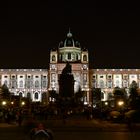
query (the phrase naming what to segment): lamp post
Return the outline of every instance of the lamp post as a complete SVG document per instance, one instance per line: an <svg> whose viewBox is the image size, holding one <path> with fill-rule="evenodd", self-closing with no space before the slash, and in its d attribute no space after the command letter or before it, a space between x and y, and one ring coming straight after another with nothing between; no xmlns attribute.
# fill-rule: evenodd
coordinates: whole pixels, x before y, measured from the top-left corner
<svg viewBox="0 0 140 140"><path fill-rule="evenodd" d="M7 102L6 101L2 101L2 105L5 106L6 106Z"/></svg>
<svg viewBox="0 0 140 140"><path fill-rule="evenodd" d="M124 101L120 100L119 102L118 100L119 113L120 111L122 118L124 115Z"/></svg>
<svg viewBox="0 0 140 140"><path fill-rule="evenodd" d="M24 106L25 104L25 102L23 100L21 103L21 106Z"/></svg>
<svg viewBox="0 0 140 140"><path fill-rule="evenodd" d="M118 106L122 108L124 104L124 101L118 101Z"/></svg>

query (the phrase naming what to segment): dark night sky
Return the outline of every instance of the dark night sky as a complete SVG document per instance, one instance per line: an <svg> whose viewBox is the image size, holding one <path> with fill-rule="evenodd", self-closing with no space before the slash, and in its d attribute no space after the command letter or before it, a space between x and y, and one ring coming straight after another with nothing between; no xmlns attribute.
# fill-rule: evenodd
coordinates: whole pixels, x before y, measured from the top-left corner
<svg viewBox="0 0 140 140"><path fill-rule="evenodd" d="M137 3L131 2L124 3L121 1L98 1L93 0L92 2L86 1L76 0L66 1L52 1L54 0L46 1L45 2L39 1L34 1L34 3L29 3L29 1L19 2L8 2L8 5L1 5L0 10L1 15L0 18L0 46L1 50L0 57L0 68L48 68L49 56L49 52L51 48L57 47L60 41L65 39L67 33L69 28L70 27L74 37L80 42L81 46L88 48L90 57L90 67L95 68L140 68L140 19L140 15L138 1Z"/></svg>

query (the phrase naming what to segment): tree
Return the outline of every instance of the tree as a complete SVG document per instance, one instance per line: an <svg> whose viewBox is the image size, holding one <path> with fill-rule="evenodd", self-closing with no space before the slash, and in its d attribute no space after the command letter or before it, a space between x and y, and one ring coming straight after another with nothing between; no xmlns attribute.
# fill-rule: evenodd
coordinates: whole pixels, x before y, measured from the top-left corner
<svg viewBox="0 0 140 140"><path fill-rule="evenodd" d="M75 94L75 99L78 100L79 100L85 96L85 92L81 90L81 87L79 87L79 89Z"/></svg>
<svg viewBox="0 0 140 140"><path fill-rule="evenodd" d="M138 96L138 92L137 89L138 91L138 86L136 82L137 81L132 81L131 85L130 83L129 91L131 98L136 98L137 94Z"/></svg>
<svg viewBox="0 0 140 140"><path fill-rule="evenodd" d="M95 106L101 108L101 97L102 93L100 88L93 88L91 92L92 92L92 104L93 104L97 105Z"/></svg>
<svg viewBox="0 0 140 140"><path fill-rule="evenodd" d="M58 97L58 95L55 90L51 90L49 93L49 95L52 99L53 98L57 99Z"/></svg>
<svg viewBox="0 0 140 140"><path fill-rule="evenodd" d="M139 109L140 107L140 98L139 93L138 86L136 82L137 81L132 81L131 85L130 83L129 92L130 96L129 97L129 107L131 107L133 109Z"/></svg>
<svg viewBox="0 0 140 140"><path fill-rule="evenodd" d="M1 88L1 94L2 98L6 99L10 99L10 92L6 84L3 84Z"/></svg>
<svg viewBox="0 0 140 140"><path fill-rule="evenodd" d="M113 91L114 99L116 108L118 104L118 100L119 102L120 100L124 102L126 107L126 98L127 100L126 96L127 94L125 88L115 87Z"/></svg>
<svg viewBox="0 0 140 140"><path fill-rule="evenodd" d="M102 93L100 88L93 88L92 91L92 95L93 99L101 101L101 95Z"/></svg>
<svg viewBox="0 0 140 140"><path fill-rule="evenodd" d="M115 87L113 91L114 97L116 99L120 99L125 100L126 98L126 92L124 88Z"/></svg>

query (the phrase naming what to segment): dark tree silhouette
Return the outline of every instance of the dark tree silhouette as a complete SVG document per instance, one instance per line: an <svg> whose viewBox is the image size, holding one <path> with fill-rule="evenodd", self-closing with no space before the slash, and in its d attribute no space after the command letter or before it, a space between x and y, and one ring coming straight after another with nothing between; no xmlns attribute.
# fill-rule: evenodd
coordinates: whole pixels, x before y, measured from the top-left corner
<svg viewBox="0 0 140 140"><path fill-rule="evenodd" d="M131 107L133 109L139 110L140 106L140 97L138 93L138 86L136 82L137 81L132 81L131 85L130 83L129 94L130 94L129 99L129 107Z"/></svg>
<svg viewBox="0 0 140 140"><path fill-rule="evenodd" d="M114 98L115 104L116 108L117 107L118 101L122 100L122 102L123 100L125 104L124 104L126 107L127 95L125 88L115 87L113 91Z"/></svg>
<svg viewBox="0 0 140 140"><path fill-rule="evenodd" d="M6 99L10 99L10 92L6 84L3 84L1 88L1 94L2 98Z"/></svg>

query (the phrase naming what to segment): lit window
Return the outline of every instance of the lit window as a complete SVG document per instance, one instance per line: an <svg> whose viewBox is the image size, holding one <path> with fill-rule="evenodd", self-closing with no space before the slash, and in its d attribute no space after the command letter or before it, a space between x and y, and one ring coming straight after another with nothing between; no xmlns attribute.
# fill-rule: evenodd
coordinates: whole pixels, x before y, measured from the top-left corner
<svg viewBox="0 0 140 140"><path fill-rule="evenodd" d="M20 81L19 84L20 88L24 87L23 86L23 81Z"/></svg>
<svg viewBox="0 0 140 140"><path fill-rule="evenodd" d="M39 86L39 81L37 79L35 82L35 88L38 88Z"/></svg>
<svg viewBox="0 0 140 140"><path fill-rule="evenodd" d="M104 81L102 80L100 80L99 85L100 88L104 88Z"/></svg>
<svg viewBox="0 0 140 140"><path fill-rule="evenodd" d="M16 88L16 81L12 81L12 82L11 85L12 83L12 88Z"/></svg>
<svg viewBox="0 0 140 140"><path fill-rule="evenodd" d="M133 76L132 74L131 78L135 78L134 74Z"/></svg>
<svg viewBox="0 0 140 140"><path fill-rule="evenodd" d="M107 84L108 88L112 88L112 82L110 81L108 81L108 86Z"/></svg>
<svg viewBox="0 0 140 140"><path fill-rule="evenodd" d="M83 61L87 61L87 56L85 54L83 57Z"/></svg>
<svg viewBox="0 0 140 140"><path fill-rule="evenodd" d="M38 99L38 93L36 91L35 95L35 99Z"/></svg>
<svg viewBox="0 0 140 140"><path fill-rule="evenodd" d="M27 98L30 99L31 97L31 93L28 92L27 94Z"/></svg>
<svg viewBox="0 0 140 140"><path fill-rule="evenodd" d="M68 53L68 59L71 59L71 53Z"/></svg>
<svg viewBox="0 0 140 140"><path fill-rule="evenodd" d="M6 81L5 79L4 84L7 85L8 83L7 79Z"/></svg>
<svg viewBox="0 0 140 140"><path fill-rule="evenodd" d="M52 61L56 61L56 58L54 54L52 57Z"/></svg>
<svg viewBox="0 0 140 140"><path fill-rule="evenodd" d="M45 88L46 88L46 81L43 81L42 83L42 87Z"/></svg>
<svg viewBox="0 0 140 140"><path fill-rule="evenodd" d="M116 82L116 87L119 87L120 85L120 81L118 79Z"/></svg>
<svg viewBox="0 0 140 140"><path fill-rule="evenodd" d="M31 82L29 81L27 81L27 88L30 88L31 86Z"/></svg>

